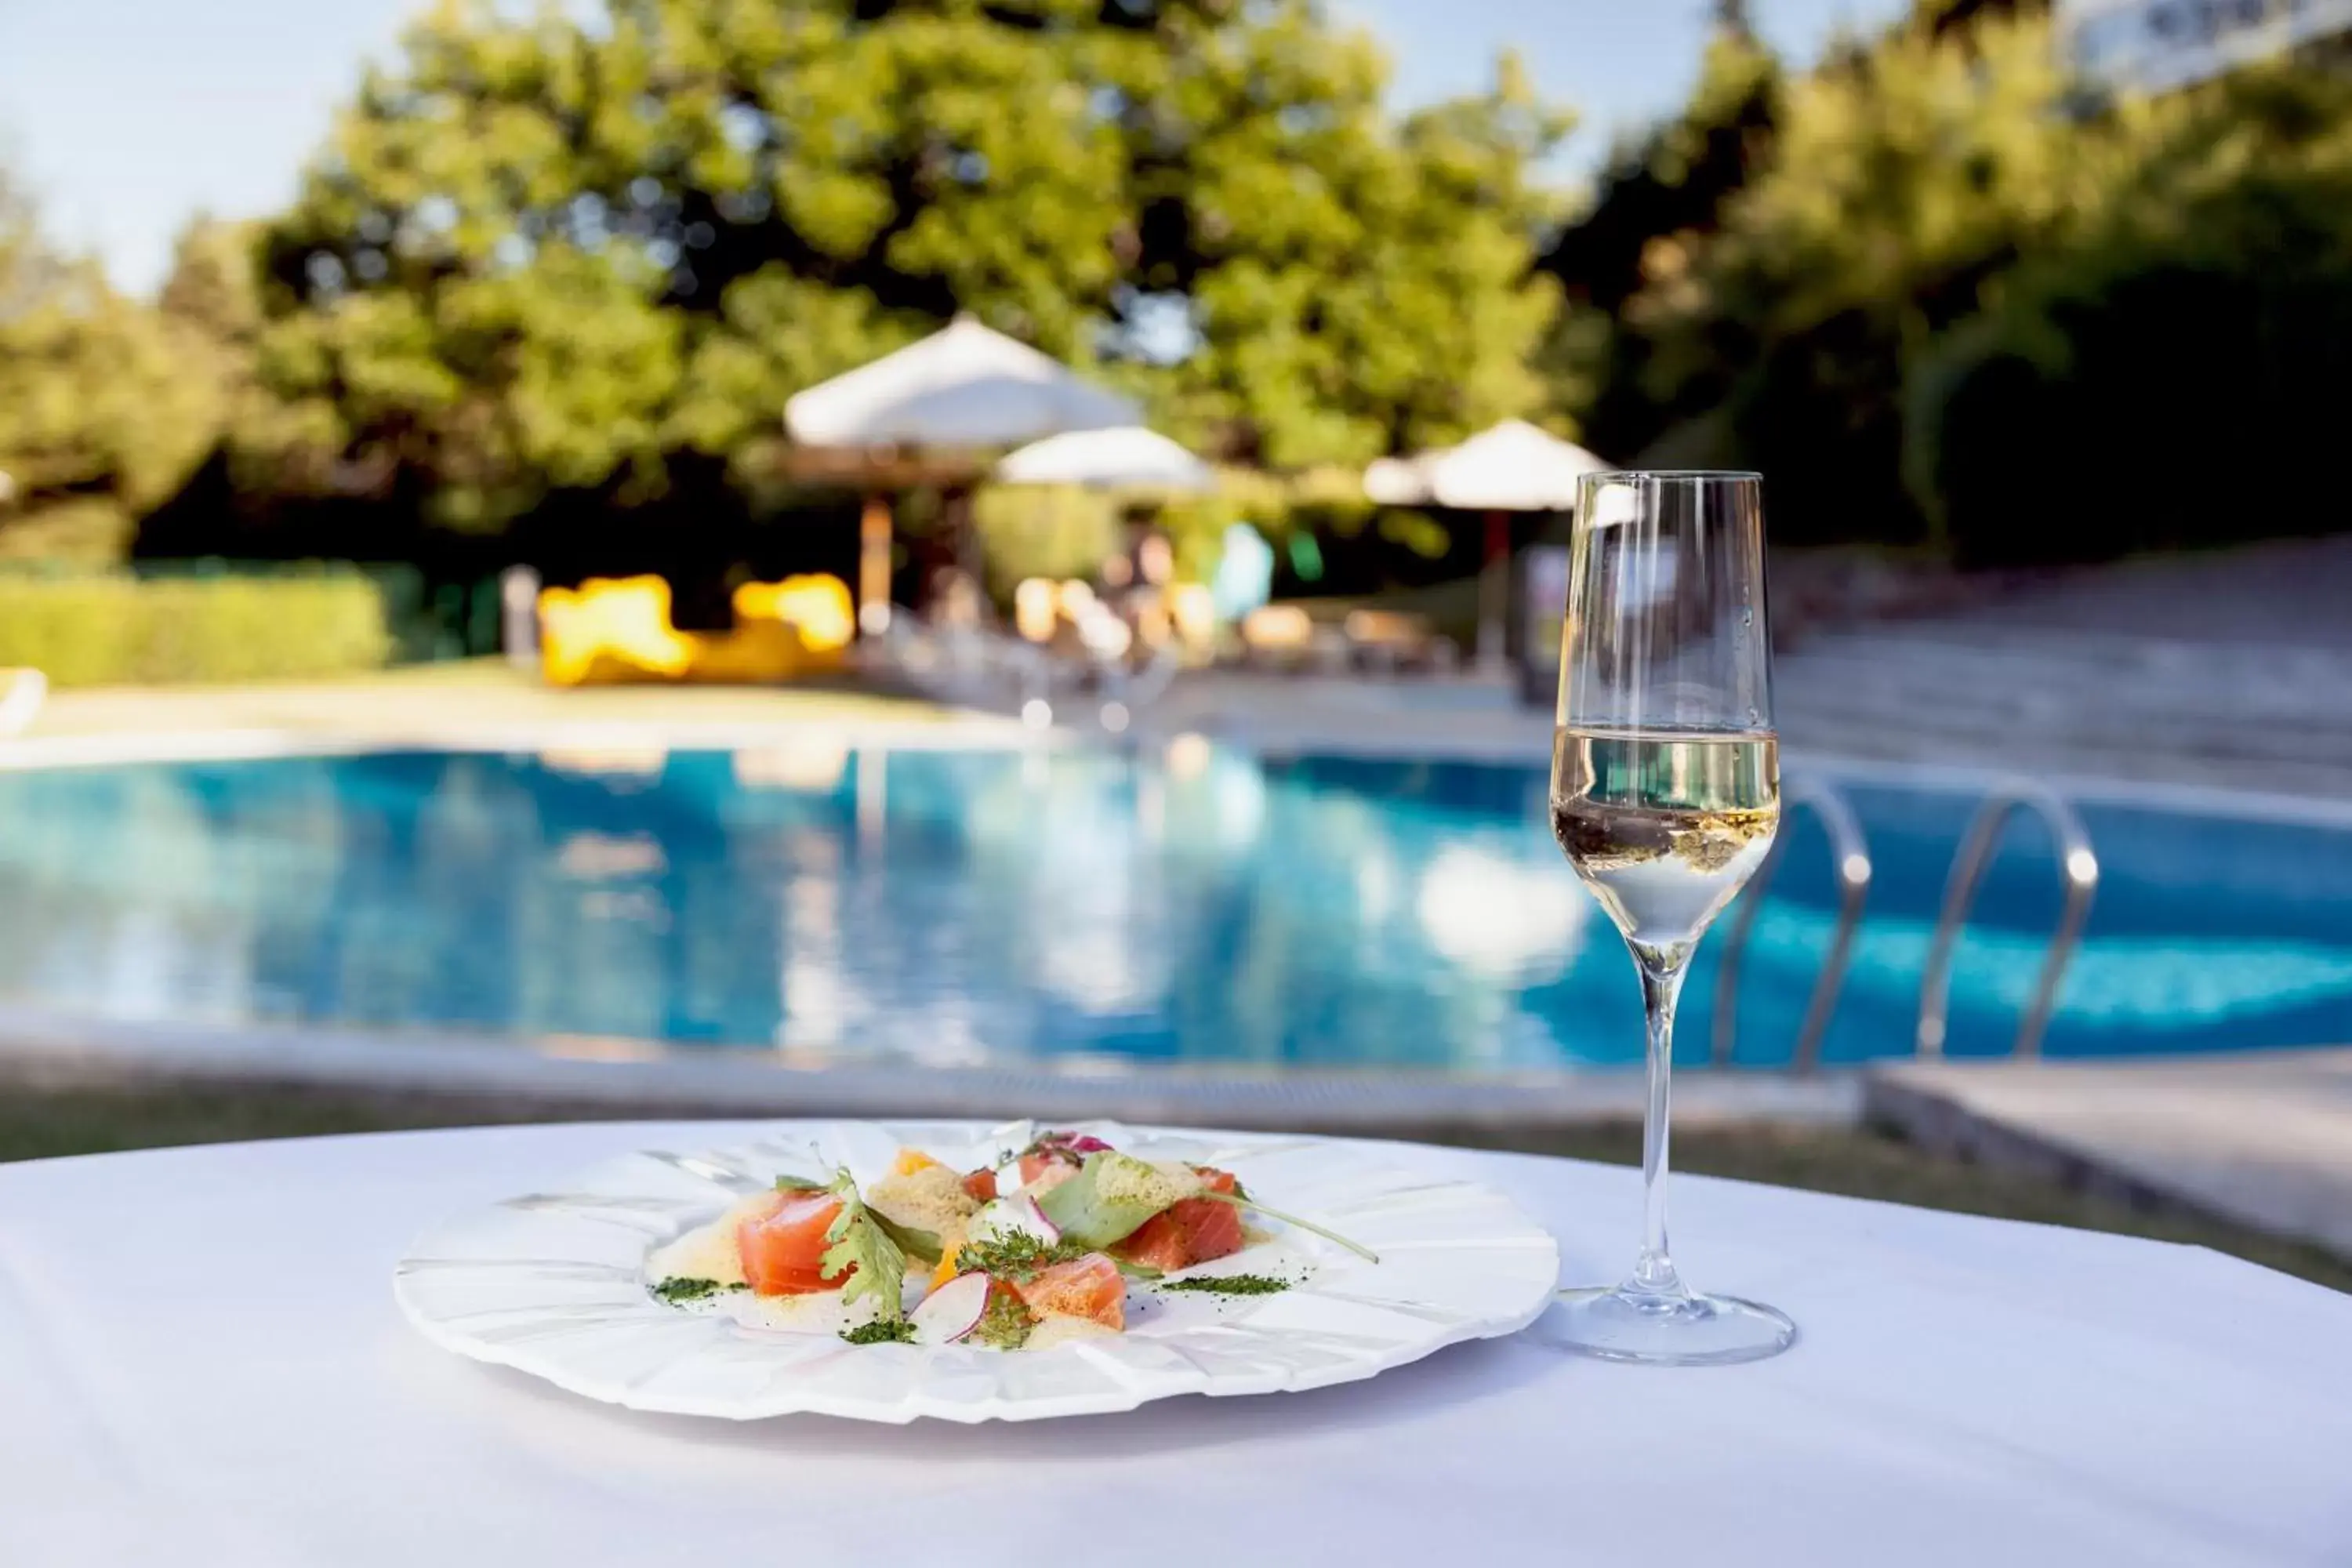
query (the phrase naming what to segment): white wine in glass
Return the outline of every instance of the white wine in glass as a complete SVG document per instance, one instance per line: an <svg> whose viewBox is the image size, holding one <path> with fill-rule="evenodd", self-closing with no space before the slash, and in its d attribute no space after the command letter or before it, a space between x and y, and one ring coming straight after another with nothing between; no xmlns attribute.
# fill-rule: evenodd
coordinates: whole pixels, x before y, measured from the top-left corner
<svg viewBox="0 0 2352 1568"><path fill-rule="evenodd" d="M1551 812L1554 832L1571 864L1631 944L1686 952L1748 879L1769 847L1779 821L1777 742L1771 734L1638 734L1562 728L1556 732Z"/></svg>
<svg viewBox="0 0 2352 1568"><path fill-rule="evenodd" d="M1559 1331L1572 1349L1612 1359L1664 1363L1720 1363L1758 1359L1788 1348L1797 1331L1785 1314L1748 1300L1696 1293L1682 1282L1668 1251L1665 1215L1673 1029L1676 1000L1696 944L1769 852L1780 817L1777 742L1771 727L1759 479L1749 474L1630 472L1591 475L1582 481L1572 550L1550 801L1553 831L1570 864L1624 937L1641 978L1647 1025L1643 1243L1631 1275L1620 1284L1564 1291Z"/></svg>

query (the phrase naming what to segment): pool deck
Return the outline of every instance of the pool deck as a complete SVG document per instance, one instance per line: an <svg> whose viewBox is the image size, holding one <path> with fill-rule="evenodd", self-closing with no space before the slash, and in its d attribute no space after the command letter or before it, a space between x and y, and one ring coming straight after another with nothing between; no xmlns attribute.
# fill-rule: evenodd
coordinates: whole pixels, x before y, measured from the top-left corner
<svg viewBox="0 0 2352 1568"><path fill-rule="evenodd" d="M1909 1062L1874 1068L1864 1080L1864 1115L1931 1148L2019 1168L2141 1206L2184 1205L2352 1258L2352 1047L2088 1063Z"/></svg>
<svg viewBox="0 0 2352 1568"><path fill-rule="evenodd" d="M855 742L874 735L896 744L1003 744L1029 734L1013 720L855 689L641 686L555 690L494 660L409 668L338 680L214 687L72 689L52 693L24 736L0 740L0 763L144 756L264 754L278 751L371 747L532 748L548 742L625 747L750 744L817 731Z"/></svg>

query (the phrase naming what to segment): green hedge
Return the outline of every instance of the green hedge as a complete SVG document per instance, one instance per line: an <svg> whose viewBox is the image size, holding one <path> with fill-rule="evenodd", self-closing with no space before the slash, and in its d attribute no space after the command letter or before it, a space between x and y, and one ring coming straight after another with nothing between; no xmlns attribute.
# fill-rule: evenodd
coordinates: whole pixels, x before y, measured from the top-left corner
<svg viewBox="0 0 2352 1568"><path fill-rule="evenodd" d="M0 667L30 666L43 670L55 687L200 683L333 675L382 668L393 649L382 595L374 584L355 571L325 570L275 576L225 575L142 579L128 575L0 575Z"/></svg>

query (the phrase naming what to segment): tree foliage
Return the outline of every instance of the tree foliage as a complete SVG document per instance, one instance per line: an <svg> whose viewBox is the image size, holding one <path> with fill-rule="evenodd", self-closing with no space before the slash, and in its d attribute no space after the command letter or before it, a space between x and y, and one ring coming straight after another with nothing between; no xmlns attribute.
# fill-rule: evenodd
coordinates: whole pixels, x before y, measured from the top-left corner
<svg viewBox="0 0 2352 1568"><path fill-rule="evenodd" d="M2080 211L2064 245L2021 263L1985 314L1937 342L1908 387L1906 471L1914 497L1966 558L1996 563L2074 558L2340 528L2344 521L2333 478L2313 458L2329 448L2352 351L2352 82L2276 67L2245 73L2159 106L2126 107L2110 132L2131 149L2128 167Z"/></svg>
<svg viewBox="0 0 2352 1568"><path fill-rule="evenodd" d="M2245 516L2224 527L2183 515L2186 494L2146 458L2150 434L2175 450L2223 433L2243 449L2282 452L2307 440L2347 351L2352 299L2352 218L2344 182L2352 89L2323 74L2280 66L2154 101L2098 99L2068 75L2042 5L1928 0L1875 37L1848 41L1806 72L1780 76L1735 27L1720 30L1691 106L1648 139L1550 253L1576 300L1615 308L1605 328L1572 310L1553 351L1571 405L1618 455L1654 463L1757 467L1771 481L1776 534L1783 540L1936 541L1978 561L2093 555L2266 526ZM2024 485L2026 474L2084 469L2087 453L2139 477Z"/></svg>
<svg viewBox="0 0 2352 1568"><path fill-rule="evenodd" d="M1779 538L1929 542L1977 561L2099 553L2331 520L2330 500L2302 480L2352 354L2352 84L2304 66L2263 67L2155 101L2100 98L2069 77L2040 0L1921 0L1896 24L1787 69L1724 0L1689 103L1610 161L1591 203L1568 225L1540 171L1569 124L1507 57L1487 92L1402 114L1387 106L1381 51L1312 0L574 0L527 16L504 0L443 0L352 96L287 210L256 225L194 224L154 305L117 295L93 267L43 242L29 205L0 183L0 554L109 555L143 514L142 548L227 536L277 553L446 554L450 575L474 577L510 553L601 571L707 563L711 592L771 506L833 519L845 553L855 502L784 485L780 412L789 395L971 312L1140 396L1159 426L1234 470L1352 476L1370 456L1451 441L1509 414L1547 416L1619 460L1763 468ZM2218 449L2266 477L2216 508L2146 455ZM1170 510L1197 557L1230 519L1321 516L1224 492ZM1011 521L990 501L992 535L1068 554L1097 525L1079 514ZM904 509L921 550L925 519L959 514L933 500Z"/></svg>
<svg viewBox="0 0 2352 1568"><path fill-rule="evenodd" d="M1923 531L1900 482L1905 379L1940 334L1978 311L1988 289L2020 258L2061 244L2074 213L2095 191L2110 149L2105 138L2084 135L2066 112L2070 85L2041 22L1992 19L1956 37L1915 25L1789 86L1777 125L1774 165L1731 201L1722 235L1631 310L1655 347L1645 374L1649 391L1671 407L1713 407L1741 454L1771 473L1795 536L1905 539Z"/></svg>
<svg viewBox="0 0 2352 1568"><path fill-rule="evenodd" d="M187 371L192 342L158 312L111 289L93 261L62 254L43 240L32 202L0 176L0 472L8 476L5 496L0 496L0 555L97 561L119 556L136 518L171 492L212 440L216 410L211 381Z"/></svg>
<svg viewBox="0 0 2352 1568"><path fill-rule="evenodd" d="M447 0L412 31L397 66L371 72L265 243L268 320L257 356L262 374L345 485L422 475L446 521L496 527L555 489L607 488L622 502L658 491L682 452L724 458L748 478L770 465L782 403L795 390L888 351L961 310L1131 386L1174 433L1214 452L1293 467L1452 438L1545 397L1527 358L1555 309L1550 281L1528 271L1552 201L1531 172L1568 125L1506 61L1490 93L1398 119L1383 108L1383 61L1367 37L1335 27L1310 0L618 0L519 19L491 5Z"/></svg>
<svg viewBox="0 0 2352 1568"><path fill-rule="evenodd" d="M1579 411L1590 441L1607 453L1630 455L1645 447L1679 416L1704 411L1659 395L1649 386L1653 339L1624 318L1627 309L1650 285L1671 279L1721 226L1725 207L1770 158L1783 75L1779 62L1756 37L1741 5L1720 6L1691 100L1683 111L1618 152L1605 172L1591 208L1561 232L1542 262L1562 283L1568 302L1543 358L1563 399Z"/></svg>

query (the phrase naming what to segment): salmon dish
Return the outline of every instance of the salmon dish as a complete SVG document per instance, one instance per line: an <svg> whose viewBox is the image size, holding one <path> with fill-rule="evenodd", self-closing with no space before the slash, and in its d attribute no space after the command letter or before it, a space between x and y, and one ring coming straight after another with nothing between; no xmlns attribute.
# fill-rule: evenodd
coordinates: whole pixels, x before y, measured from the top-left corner
<svg viewBox="0 0 2352 1568"><path fill-rule="evenodd" d="M684 1311L730 1310L741 1322L835 1332L854 1344L1040 1351L1075 1339L1129 1331L1138 1303L1185 1292L1227 1297L1270 1294L1296 1281L1278 1274L1232 1272L1234 1259L1296 1255L1255 1245L1276 1239L1253 1219L1306 1232L1375 1263L1370 1250L1299 1217L1267 1208L1229 1172L1209 1165L1140 1159L1089 1134L1048 1131L972 1169L959 1169L919 1148L901 1148L887 1170L862 1184L845 1167L825 1179L784 1174L710 1221L657 1247L648 1259L646 1287L655 1298Z"/></svg>

